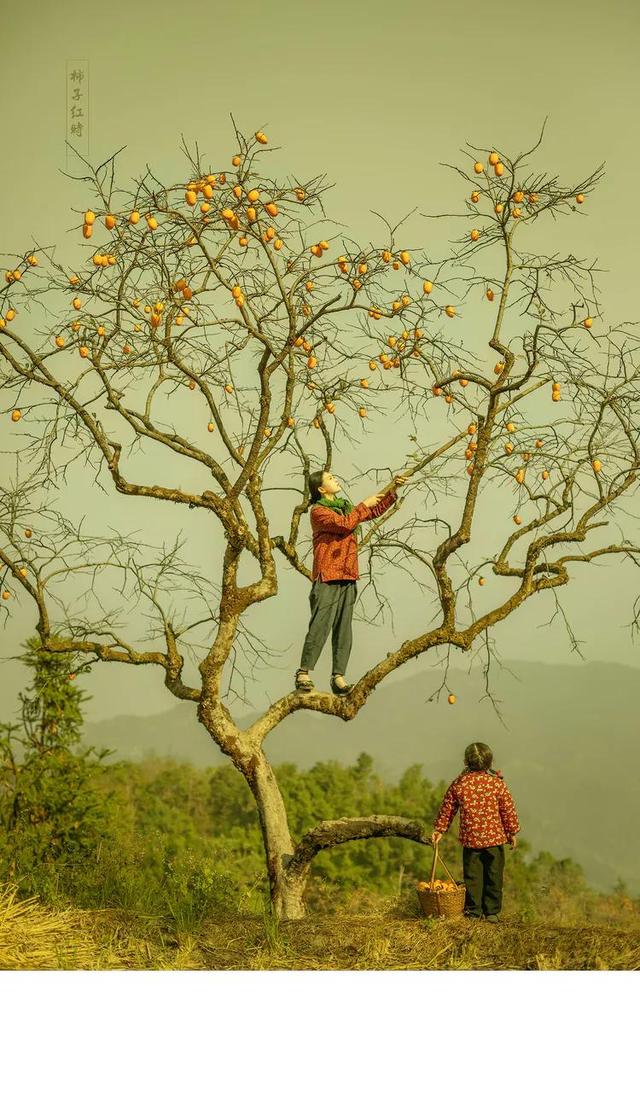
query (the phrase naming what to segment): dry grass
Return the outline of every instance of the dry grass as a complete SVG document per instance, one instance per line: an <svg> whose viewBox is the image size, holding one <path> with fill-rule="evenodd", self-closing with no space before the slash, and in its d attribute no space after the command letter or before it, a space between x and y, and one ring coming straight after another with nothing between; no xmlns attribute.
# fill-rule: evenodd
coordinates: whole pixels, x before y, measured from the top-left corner
<svg viewBox="0 0 640 1102"><path fill-rule="evenodd" d="M462 919L454 920L424 919L393 904L369 908L369 913L313 916L298 922L276 924L257 917L235 917L207 922L195 933L180 936L159 918L113 911L50 910L34 900L18 901L13 888L0 889L0 968L4 970L86 969L161 970L536 970L640 970L640 923L633 921L626 926L531 923L507 917L500 926Z"/></svg>
<svg viewBox="0 0 640 1102"><path fill-rule="evenodd" d="M511 922L498 926L463 919L453 920L380 919L372 916L358 918L334 919L308 919L281 927L278 945L267 948L259 923L217 924L203 933L200 944L208 968L395 970L544 970L640 969L640 936L626 931L589 927L583 929Z"/></svg>
<svg viewBox="0 0 640 1102"><path fill-rule="evenodd" d="M35 969L39 970L64 968L83 969L92 967L98 952L98 946L89 933L81 912L72 909L53 911L43 908L36 899L16 900L16 888L6 887L0 890L0 970Z"/></svg>

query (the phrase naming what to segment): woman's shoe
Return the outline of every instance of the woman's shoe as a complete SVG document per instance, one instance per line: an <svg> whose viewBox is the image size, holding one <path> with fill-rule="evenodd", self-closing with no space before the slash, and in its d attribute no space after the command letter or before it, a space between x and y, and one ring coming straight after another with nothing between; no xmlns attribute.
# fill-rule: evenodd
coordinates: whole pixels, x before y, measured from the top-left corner
<svg viewBox="0 0 640 1102"><path fill-rule="evenodd" d="M314 684L308 673L299 669L296 673L295 684L296 690L303 692L309 692L313 690Z"/></svg>
<svg viewBox="0 0 640 1102"><path fill-rule="evenodd" d="M350 684L346 684L343 686L337 685L335 680L335 676L332 674L330 683L332 691L336 695L343 696L348 694L351 690L353 686Z"/></svg>

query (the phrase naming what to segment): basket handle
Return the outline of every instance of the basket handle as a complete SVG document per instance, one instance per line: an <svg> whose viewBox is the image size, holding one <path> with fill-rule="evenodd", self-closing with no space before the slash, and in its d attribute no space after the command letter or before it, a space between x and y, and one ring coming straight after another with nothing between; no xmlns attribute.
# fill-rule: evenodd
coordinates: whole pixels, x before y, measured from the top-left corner
<svg viewBox="0 0 640 1102"><path fill-rule="evenodd" d="M439 859L450 879L455 885L456 882L438 851L438 841L433 845L434 851L430 880L430 887L433 888L435 876L436 863Z"/></svg>

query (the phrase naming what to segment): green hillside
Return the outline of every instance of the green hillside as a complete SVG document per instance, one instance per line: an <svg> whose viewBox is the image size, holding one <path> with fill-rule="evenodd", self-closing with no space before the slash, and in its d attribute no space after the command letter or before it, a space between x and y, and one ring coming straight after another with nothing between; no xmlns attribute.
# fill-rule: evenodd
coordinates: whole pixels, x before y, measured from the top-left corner
<svg viewBox="0 0 640 1102"><path fill-rule="evenodd" d="M494 668L490 688L501 709L504 727L487 699L481 671L471 675L451 670L447 686L458 695L458 703L448 706L445 691L437 702L426 703L443 677L438 669L385 683L378 689L358 717L349 723L306 712L295 713L268 737L268 750L274 763L290 761L302 768L330 759L352 765L363 750L373 756L378 772L395 781L407 766L419 762L430 781L449 780L459 769L464 745L478 739L489 743L515 797L522 824L522 834L536 850L547 850L559 857L569 856L581 864L592 886L609 891L620 877L634 893L640 890L640 863L637 840L640 835L640 743L636 733L640 696L640 679L634 669L615 664L591 663L576 667L514 662L506 669ZM196 721L194 706L180 703L163 714L144 718L121 716L85 727L86 741L115 749L117 756L137 761L149 754L168 756L200 766L219 764L224 758Z"/></svg>

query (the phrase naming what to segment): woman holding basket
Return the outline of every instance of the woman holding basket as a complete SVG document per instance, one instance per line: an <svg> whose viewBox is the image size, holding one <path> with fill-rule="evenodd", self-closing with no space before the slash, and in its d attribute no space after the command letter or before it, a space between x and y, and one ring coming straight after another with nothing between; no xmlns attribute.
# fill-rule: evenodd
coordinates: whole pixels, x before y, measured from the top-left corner
<svg viewBox="0 0 640 1102"><path fill-rule="evenodd" d="M463 868L466 894L464 914L470 918L480 920L483 916L490 922L497 923L502 906L503 880L505 859L504 845L507 841L513 850L517 845L516 835L520 827L512 796L500 773L491 768L493 753L487 744L476 742L466 748L464 756L465 767L447 789L435 821L431 841L436 846L449 826L457 810L461 811L459 839L463 847Z"/></svg>

